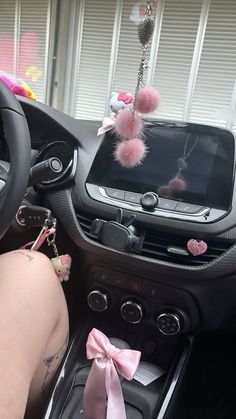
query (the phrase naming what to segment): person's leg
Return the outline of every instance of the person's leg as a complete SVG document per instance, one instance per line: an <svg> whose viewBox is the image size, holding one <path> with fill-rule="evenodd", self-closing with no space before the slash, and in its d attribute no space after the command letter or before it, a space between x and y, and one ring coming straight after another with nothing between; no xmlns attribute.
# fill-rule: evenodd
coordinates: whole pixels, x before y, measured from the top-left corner
<svg viewBox="0 0 236 419"><path fill-rule="evenodd" d="M27 403L28 407L26 416L33 418L32 413L36 405L38 410L46 391L50 384L64 354L68 343L68 315L63 290L49 259L41 253L22 250L0 255L0 369L1 373L0 388L0 419L23 419Z"/></svg>

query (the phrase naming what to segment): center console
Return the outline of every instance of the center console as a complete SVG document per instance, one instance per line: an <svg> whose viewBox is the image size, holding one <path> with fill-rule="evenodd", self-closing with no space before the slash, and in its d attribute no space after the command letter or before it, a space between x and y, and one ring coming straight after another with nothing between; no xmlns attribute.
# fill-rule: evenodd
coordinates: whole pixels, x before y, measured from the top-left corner
<svg viewBox="0 0 236 419"><path fill-rule="evenodd" d="M191 349L189 336L205 329L216 329L230 323L222 307L235 307L235 289L232 285L232 278L236 269L236 252L234 244L236 239L234 210L236 206L234 177L235 157L235 138L231 132L223 129L188 123L178 123L155 121L146 121L144 128L144 139L149 152L141 165L131 169L125 168L114 160L114 147L117 140L112 131L101 138L93 137L87 149L85 140L79 151L78 168L72 193L60 191L51 194L50 201L59 219L63 206L63 224L71 238L79 249L79 258L76 274L79 278L77 294L84 303L83 317L80 303L79 324L69 354L66 360L45 419L83 417L81 405L83 389L90 365L86 362L85 351L86 338L92 327L96 327L110 337L115 337L126 341L132 349L142 350L142 360L159 366L166 371L166 375L146 389L135 382L122 384L127 408L127 416L133 419L165 419L168 404L181 377ZM121 227L131 228L130 233L141 240L137 252L124 250L113 243L119 241L119 235L129 233ZM196 258L188 252L186 243L190 239L206 240L208 247L207 253ZM101 224L110 233L110 240L104 240L104 235L96 234ZM116 213L123 213L122 223ZM120 231L112 227L119 225ZM128 220L133 220L131 227Z"/></svg>
<svg viewBox="0 0 236 419"><path fill-rule="evenodd" d="M175 352L170 359L161 365L165 367L165 370L160 368L161 358L155 360L155 364L147 362L141 361L139 371L130 382L120 376L125 405L126 415L127 419L163 419L167 413L170 402L177 388L181 383L183 375L188 363L192 348L192 340L187 338L177 345L172 342ZM90 371L91 361L86 360L85 347L89 323L94 326L97 323L95 319L90 319L84 328L79 328L72 342L58 378L55 387L44 416L44 419L85 419L83 408L83 397L85 385ZM130 348L130 345L119 339L110 337L110 342L118 348L122 349ZM109 333L109 328L101 324L99 326L103 332ZM115 332L119 334L119 329Z"/></svg>

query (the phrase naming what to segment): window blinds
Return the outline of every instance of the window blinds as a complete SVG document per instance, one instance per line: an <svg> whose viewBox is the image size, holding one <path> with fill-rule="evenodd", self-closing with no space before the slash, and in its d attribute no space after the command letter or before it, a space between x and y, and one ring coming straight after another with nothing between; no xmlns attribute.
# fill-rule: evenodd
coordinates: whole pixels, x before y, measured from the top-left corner
<svg viewBox="0 0 236 419"><path fill-rule="evenodd" d="M16 80L22 80L28 84L36 94L39 100L45 101L46 97L46 84L48 73L48 58L50 10L51 3L50 0L42 0L38 2L30 0L3 0L1 2L0 25L0 73L5 73Z"/></svg>
<svg viewBox="0 0 236 419"><path fill-rule="evenodd" d="M5 73L10 74L14 74L14 44L15 38L14 40L15 18L15 0L1 0L0 23L0 74Z"/></svg>
<svg viewBox="0 0 236 419"><path fill-rule="evenodd" d="M233 90L236 76L236 4L235 0L211 0L209 13L199 68L197 76L196 85L192 103L190 117L191 121L214 124L221 126L229 125L228 120L232 115L232 111L231 107Z"/></svg>
<svg viewBox="0 0 236 419"><path fill-rule="evenodd" d="M194 0L190 2L187 0L165 0L162 24L159 48L158 52L153 85L157 87L160 93L161 99L161 104L155 116L167 119L182 120L183 118L189 79L197 33L201 10L202 2L198 0Z"/></svg>
<svg viewBox="0 0 236 419"><path fill-rule="evenodd" d="M111 57L111 52L116 2L108 0L100 2L93 0L84 0L84 7L83 26L81 48L78 52L79 56L79 67L74 69L77 74L75 106L73 114L76 118L85 119L101 119L104 115L106 103L108 84L109 72Z"/></svg>
<svg viewBox="0 0 236 419"><path fill-rule="evenodd" d="M153 50L158 44L157 59L154 63L153 80L152 84L159 89L161 97L161 104L154 116L162 119L187 120L236 128L235 115L235 101L232 97L236 74L236 0L164 0L159 0L163 6L159 11L162 15L159 19L161 26L158 39L158 30L152 42ZM80 118L100 119L106 113L106 99L109 89L116 91L125 90L134 92L141 50L137 37L137 26L145 9L145 2L137 2L130 0L123 0L120 15L121 23L118 29L119 33L113 34L113 20L117 18L116 11L117 0L97 2L93 0L83 0L85 5L82 35L82 47L80 53L80 65L75 70L78 74L75 92L76 104L73 115ZM117 48L115 56L111 56L112 36L117 36ZM109 73L109 66L114 68L111 86L107 85ZM198 55L197 60L197 65L193 65L196 58L196 50Z"/></svg>
<svg viewBox="0 0 236 419"><path fill-rule="evenodd" d="M131 0L124 0L123 7L121 24L119 41L116 67L113 85L113 90L118 92L124 90L134 94L137 81L137 74L142 51L137 36L138 24L143 7L141 2L135 3Z"/></svg>

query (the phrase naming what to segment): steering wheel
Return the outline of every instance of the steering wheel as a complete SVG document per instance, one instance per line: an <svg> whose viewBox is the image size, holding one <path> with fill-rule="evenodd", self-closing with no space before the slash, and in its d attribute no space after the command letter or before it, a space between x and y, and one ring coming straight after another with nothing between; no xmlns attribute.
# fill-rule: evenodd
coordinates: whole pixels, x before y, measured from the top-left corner
<svg viewBox="0 0 236 419"><path fill-rule="evenodd" d="M25 194L29 178L29 174L31 159L31 144L29 131L27 121L22 108L16 98L5 84L0 80L0 116L3 134L9 150L10 160L10 170L6 173L0 173L0 239L2 238L10 225L20 205Z"/></svg>

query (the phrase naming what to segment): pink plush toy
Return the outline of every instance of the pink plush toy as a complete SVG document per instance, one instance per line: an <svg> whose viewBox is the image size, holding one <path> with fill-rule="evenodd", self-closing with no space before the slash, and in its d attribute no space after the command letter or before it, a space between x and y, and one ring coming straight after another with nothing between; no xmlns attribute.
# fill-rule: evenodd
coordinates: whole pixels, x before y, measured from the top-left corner
<svg viewBox="0 0 236 419"><path fill-rule="evenodd" d="M0 76L0 80L2 80L9 88L14 94L20 95L26 97L28 97L28 94L26 90L21 86L11 81L11 80L4 76Z"/></svg>
<svg viewBox="0 0 236 419"><path fill-rule="evenodd" d="M34 93L27 84L28 83L23 83L23 85L17 84L11 81L10 79L3 75L1 75L0 78L9 88L14 94L29 98L36 100L36 96Z"/></svg>
<svg viewBox="0 0 236 419"><path fill-rule="evenodd" d="M66 254L67 255L62 255L51 259L52 264L57 275L60 281L62 282L63 280L66 281L69 279L69 275L71 266L71 259L70 255Z"/></svg>

